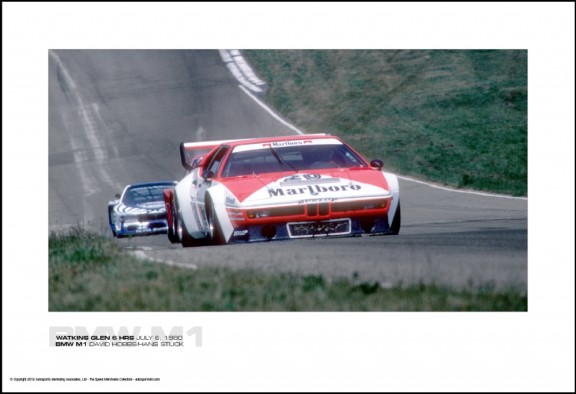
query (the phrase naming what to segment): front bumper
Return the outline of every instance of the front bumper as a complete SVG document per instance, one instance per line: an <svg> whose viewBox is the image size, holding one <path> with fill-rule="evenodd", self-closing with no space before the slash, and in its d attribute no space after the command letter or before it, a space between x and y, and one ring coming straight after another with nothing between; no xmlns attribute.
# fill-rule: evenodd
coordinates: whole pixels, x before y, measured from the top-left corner
<svg viewBox="0 0 576 394"><path fill-rule="evenodd" d="M166 218L161 220L157 220L136 222L123 222L118 226L116 226L116 237L140 236L159 234L166 234L168 230L168 226Z"/></svg>
<svg viewBox="0 0 576 394"><path fill-rule="evenodd" d="M391 233L388 223L388 218L385 216L373 217L366 216L364 217L331 219L310 221L301 221L261 224L235 228L229 243L243 243L276 240L283 240L303 238L346 237L368 235L382 235Z"/></svg>

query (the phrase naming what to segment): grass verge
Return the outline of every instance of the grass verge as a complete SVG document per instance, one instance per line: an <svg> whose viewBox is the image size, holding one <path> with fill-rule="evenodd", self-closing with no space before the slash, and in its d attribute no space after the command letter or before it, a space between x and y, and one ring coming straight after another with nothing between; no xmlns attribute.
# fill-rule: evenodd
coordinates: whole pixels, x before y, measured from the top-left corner
<svg viewBox="0 0 576 394"><path fill-rule="evenodd" d="M217 268L184 269L138 259L121 248L112 240L77 229L58 234L52 233L49 239L49 311L56 311L527 311L527 296L513 289L497 290L489 286L481 289L458 291L432 285L418 285L403 287L383 288L376 283L360 283L344 279L332 281L320 276L300 276L286 273L264 274L248 270L237 270Z"/></svg>

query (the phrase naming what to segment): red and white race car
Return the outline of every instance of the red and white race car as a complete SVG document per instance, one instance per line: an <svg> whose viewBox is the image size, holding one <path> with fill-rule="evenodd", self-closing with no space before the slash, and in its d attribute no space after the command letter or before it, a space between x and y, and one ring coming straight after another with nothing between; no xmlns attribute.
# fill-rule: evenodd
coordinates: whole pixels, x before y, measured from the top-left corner
<svg viewBox="0 0 576 394"><path fill-rule="evenodd" d="M368 234L398 234L400 229L400 212L399 185L396 175L382 171L383 162L375 159L369 163L358 153L338 137L325 134L304 135L250 139L185 143L180 144L181 160L187 174L174 188L163 190L168 222L168 237L173 244L180 242L184 247L201 245L332 236L350 236Z"/></svg>

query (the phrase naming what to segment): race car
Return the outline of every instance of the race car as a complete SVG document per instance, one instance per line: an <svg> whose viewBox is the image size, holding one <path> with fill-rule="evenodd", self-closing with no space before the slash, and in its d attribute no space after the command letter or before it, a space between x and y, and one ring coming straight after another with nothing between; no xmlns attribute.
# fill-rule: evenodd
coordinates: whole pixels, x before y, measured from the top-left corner
<svg viewBox="0 0 576 394"><path fill-rule="evenodd" d="M165 189L174 188L177 183L176 181L160 181L156 182L140 183L126 186L121 194L116 195L117 199L108 203L108 217L109 225L113 235L119 238L131 236L136 236L166 233L168 229L165 206L163 199L163 192Z"/></svg>
<svg viewBox="0 0 576 394"><path fill-rule="evenodd" d="M185 247L212 244L221 244L305 238L353 236L357 235L398 234L401 226L401 216L398 179L394 174L382 170L383 163L380 159L369 162L340 138L325 133L291 136L232 140L180 143L181 162L186 171L183 179L172 189L164 190L168 224L168 236L171 242L180 243Z"/></svg>

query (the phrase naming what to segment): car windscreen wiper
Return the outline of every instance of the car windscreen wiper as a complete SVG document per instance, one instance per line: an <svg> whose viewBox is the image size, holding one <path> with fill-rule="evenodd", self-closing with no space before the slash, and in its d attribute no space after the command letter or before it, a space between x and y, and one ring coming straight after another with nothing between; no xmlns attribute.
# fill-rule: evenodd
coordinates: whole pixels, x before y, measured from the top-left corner
<svg viewBox="0 0 576 394"><path fill-rule="evenodd" d="M291 167L295 172L299 172L297 171L299 170L290 163L282 159L281 157L275 149L270 146L269 147L272 153L282 168L283 165L287 165Z"/></svg>

